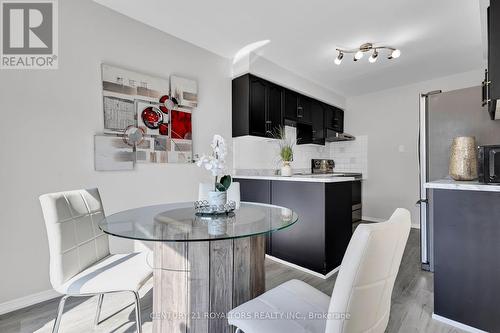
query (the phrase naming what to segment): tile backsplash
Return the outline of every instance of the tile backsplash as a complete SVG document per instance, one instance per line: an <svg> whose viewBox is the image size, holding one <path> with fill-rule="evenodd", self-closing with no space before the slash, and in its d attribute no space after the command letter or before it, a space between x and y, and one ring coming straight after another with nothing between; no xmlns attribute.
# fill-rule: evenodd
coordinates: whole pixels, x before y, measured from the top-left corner
<svg viewBox="0 0 500 333"><path fill-rule="evenodd" d="M359 172L363 174L363 178L368 178L368 172L367 155L368 151L368 138L365 134L364 135L356 136L356 140L340 142L330 143L330 158L335 161L335 170L339 172Z"/></svg>
<svg viewBox="0 0 500 333"><path fill-rule="evenodd" d="M336 164L335 171L354 172L359 172L363 173L363 178L366 178L367 172L367 136L358 136L355 141L328 143L324 146L308 144L304 145L296 145L294 148L294 159L291 166L296 170L303 169L310 170L311 164L311 159L317 158L334 159ZM275 170L280 168L279 151L277 140L248 136L241 137L233 138L233 157L234 169L260 169ZM285 128L287 135L296 141L296 128L287 126Z"/></svg>

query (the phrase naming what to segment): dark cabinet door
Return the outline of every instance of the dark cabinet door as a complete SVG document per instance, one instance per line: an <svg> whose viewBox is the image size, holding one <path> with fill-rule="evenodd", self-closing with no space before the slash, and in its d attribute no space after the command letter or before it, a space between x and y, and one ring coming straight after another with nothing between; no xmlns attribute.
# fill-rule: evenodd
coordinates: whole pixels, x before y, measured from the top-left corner
<svg viewBox="0 0 500 333"><path fill-rule="evenodd" d="M329 183L325 184L325 234L326 270L329 271L340 265L352 235L352 182L338 182L336 183Z"/></svg>
<svg viewBox="0 0 500 333"><path fill-rule="evenodd" d="M267 114L267 118L266 123L268 136L269 136L276 132L282 125L282 102L283 88L275 84L269 83L268 86L268 93Z"/></svg>
<svg viewBox="0 0 500 333"><path fill-rule="evenodd" d="M324 108L322 103L318 101L313 101L311 105L312 132L312 142L316 144L320 144L325 145L325 135Z"/></svg>
<svg viewBox="0 0 500 333"><path fill-rule="evenodd" d="M324 272L325 267L324 254L324 234L325 230L324 221L324 212L325 208L324 193L324 183L279 181L272 181L272 204L283 206L291 209L297 213L299 218L298 222L287 228L273 233L272 238L272 256L318 272Z"/></svg>
<svg viewBox="0 0 500 333"><path fill-rule="evenodd" d="M249 112L250 128L250 134L258 136L266 136L266 89L267 87L265 81L251 76L250 81L250 108Z"/></svg>
<svg viewBox="0 0 500 333"><path fill-rule="evenodd" d="M325 119L326 127L333 130L338 132L343 133L344 129L344 111L338 108L329 105L325 105Z"/></svg>
<svg viewBox="0 0 500 333"><path fill-rule="evenodd" d="M298 98L298 94L290 90L286 89L285 88L284 95L284 117L290 120L296 121L298 117L298 104L297 106Z"/></svg>
<svg viewBox="0 0 500 333"><path fill-rule="evenodd" d="M344 111L340 109L336 108L335 109L335 110L333 122L333 129L341 133L345 132L344 131Z"/></svg>
<svg viewBox="0 0 500 333"><path fill-rule="evenodd" d="M494 115L496 107L496 100L500 98L500 2L496 0L494 1L490 1L490 6L488 9L488 75L490 83L489 86L489 94L488 98L490 99L489 108L490 114Z"/></svg>
<svg viewBox="0 0 500 333"><path fill-rule="evenodd" d="M297 120L301 122L307 123L311 123L312 121L312 115L311 111L312 103L312 99L306 96L300 95L298 96L297 109L298 107L297 114Z"/></svg>

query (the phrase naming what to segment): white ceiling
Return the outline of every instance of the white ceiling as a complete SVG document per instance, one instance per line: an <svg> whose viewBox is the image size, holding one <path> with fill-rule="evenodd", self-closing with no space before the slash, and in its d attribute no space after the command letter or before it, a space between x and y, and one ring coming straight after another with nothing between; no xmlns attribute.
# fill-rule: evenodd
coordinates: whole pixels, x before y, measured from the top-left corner
<svg viewBox="0 0 500 333"><path fill-rule="evenodd" d="M99 3L137 20L225 57L231 58L245 45L268 38L271 42L258 51L261 56L295 73L330 89L349 96L476 69L484 65L479 4L479 0L369 0L360 1L346 0L216 0L212 1L198 0L94 0ZM382 57L374 64L368 63L367 56L355 63L347 55L339 67L333 63L336 47L353 48L365 42L390 45L402 50L402 57L390 61Z"/></svg>

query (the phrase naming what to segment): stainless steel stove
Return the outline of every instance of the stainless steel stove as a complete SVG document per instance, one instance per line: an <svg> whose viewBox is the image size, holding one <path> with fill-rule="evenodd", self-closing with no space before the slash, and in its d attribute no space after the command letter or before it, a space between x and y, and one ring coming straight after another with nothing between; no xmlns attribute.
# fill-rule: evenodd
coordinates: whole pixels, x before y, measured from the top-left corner
<svg viewBox="0 0 500 333"><path fill-rule="evenodd" d="M335 164L334 160L330 159L311 159L311 174L306 173L302 173L302 175L309 175L313 177L323 177L327 176L336 177L352 177L362 179L362 173L340 172L334 172Z"/></svg>

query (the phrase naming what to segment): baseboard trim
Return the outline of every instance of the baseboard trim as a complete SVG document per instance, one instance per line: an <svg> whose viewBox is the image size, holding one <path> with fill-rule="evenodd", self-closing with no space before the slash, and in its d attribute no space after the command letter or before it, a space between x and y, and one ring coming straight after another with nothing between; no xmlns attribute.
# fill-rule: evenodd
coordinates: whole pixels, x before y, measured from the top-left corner
<svg viewBox="0 0 500 333"><path fill-rule="evenodd" d="M377 222L375 223L383 222L387 221L387 219L377 218L376 217L362 216L362 220L370 222ZM420 229L420 225L418 224L413 224L412 222L411 227L411 228L418 229Z"/></svg>
<svg viewBox="0 0 500 333"><path fill-rule="evenodd" d="M340 268L340 266L336 267L336 268L324 275L311 270L292 263L286 261L272 256L267 254L266 253L266 258L267 258L276 262L286 265L290 267L304 272L323 279L327 279L337 272Z"/></svg>
<svg viewBox="0 0 500 333"><path fill-rule="evenodd" d="M383 222L387 221L387 219L377 218L376 217L362 216L362 220L372 222Z"/></svg>
<svg viewBox="0 0 500 333"><path fill-rule="evenodd" d="M0 315L1 315L17 310L33 305L61 296L61 294L52 289L48 290L29 295L19 298L8 301L0 304Z"/></svg>
<svg viewBox="0 0 500 333"><path fill-rule="evenodd" d="M432 319L446 324L471 333L488 333L488 332L475 328L447 318L445 317L440 316L433 313L432 315Z"/></svg>

